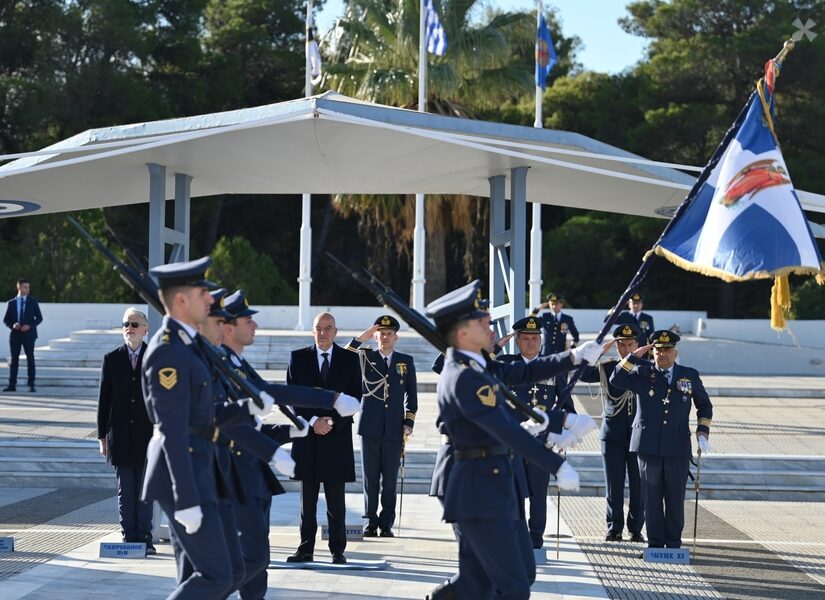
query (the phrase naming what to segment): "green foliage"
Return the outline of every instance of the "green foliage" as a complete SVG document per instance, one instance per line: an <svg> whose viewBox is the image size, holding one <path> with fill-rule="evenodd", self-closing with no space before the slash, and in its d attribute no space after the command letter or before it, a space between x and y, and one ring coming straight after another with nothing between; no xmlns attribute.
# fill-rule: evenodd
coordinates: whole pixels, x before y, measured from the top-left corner
<svg viewBox="0 0 825 600"><path fill-rule="evenodd" d="M208 277L227 289L230 293L238 289L243 289L248 299L258 305L288 305L297 303L297 295L281 276L277 268L269 257L255 251L251 244L245 239L238 237L229 238L223 237L217 243L211 254L213 262L207 273Z"/></svg>
<svg viewBox="0 0 825 600"><path fill-rule="evenodd" d="M792 290L792 318L800 320L825 319L825 286L819 285L813 279L809 278L800 286Z"/></svg>

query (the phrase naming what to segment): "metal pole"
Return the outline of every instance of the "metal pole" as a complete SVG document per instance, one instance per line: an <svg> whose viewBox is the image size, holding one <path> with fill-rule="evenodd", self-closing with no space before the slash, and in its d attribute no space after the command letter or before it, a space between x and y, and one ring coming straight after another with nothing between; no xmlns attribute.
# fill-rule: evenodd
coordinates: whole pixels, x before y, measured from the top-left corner
<svg viewBox="0 0 825 600"><path fill-rule="evenodd" d="M542 241L541 218L541 203L533 201L532 212L532 224L530 236L530 278L528 283L530 300L528 304L532 307L536 307L541 303L542 269ZM542 128L542 88L536 84L535 97L535 115L534 128ZM542 1L537 0L537 32L540 25L542 10ZM536 44L536 55L538 51L538 38Z"/></svg>
<svg viewBox="0 0 825 600"><path fill-rule="evenodd" d="M305 193L302 196L302 219L300 231L300 245L299 274L298 278L299 288L298 319L295 330L308 330L311 322L311 256L312 234L310 219L311 211L311 194ZM312 96L313 91L309 48L312 23L312 0L307 0L306 28L305 77L305 97L308 98Z"/></svg>
<svg viewBox="0 0 825 600"><path fill-rule="evenodd" d="M413 308L419 311L423 311L425 304L424 286L426 281L425 274L425 203L424 194L417 192L415 203L415 216L413 258L412 303ZM420 0L419 37L419 65L418 88L418 112L426 112L427 55L425 33L425 0Z"/></svg>

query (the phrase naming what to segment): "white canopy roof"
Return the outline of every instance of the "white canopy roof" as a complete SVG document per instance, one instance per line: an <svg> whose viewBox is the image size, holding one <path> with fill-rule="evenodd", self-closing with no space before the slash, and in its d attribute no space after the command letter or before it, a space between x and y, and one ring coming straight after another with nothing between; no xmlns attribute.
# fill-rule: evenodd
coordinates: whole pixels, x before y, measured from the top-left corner
<svg viewBox="0 0 825 600"><path fill-rule="evenodd" d="M320 96L259 107L192 117L90 130L47 148L41 155L19 159L0 167L0 217L149 202L148 162L167 166L168 196L172 197L174 172L192 176L192 197L221 194L312 193L393 193L466 194L489 197L488 178L522 166L528 166L528 201L646 216L666 213L681 202L694 179L678 171L653 164L627 152L579 134L441 116L361 102L330 91ZM825 197L803 193L801 197L805 209L825 212Z"/></svg>

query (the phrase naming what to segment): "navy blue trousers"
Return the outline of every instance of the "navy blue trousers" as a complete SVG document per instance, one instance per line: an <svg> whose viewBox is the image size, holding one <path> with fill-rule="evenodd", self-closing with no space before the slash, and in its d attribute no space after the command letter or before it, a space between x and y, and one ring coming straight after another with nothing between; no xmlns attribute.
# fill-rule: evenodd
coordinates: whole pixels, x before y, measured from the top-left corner
<svg viewBox="0 0 825 600"><path fill-rule="evenodd" d="M347 544L346 535L346 523L345 482L323 482L325 498L327 505L327 518L329 534L328 548L332 554L344 552ZM320 491L321 482L312 480L304 480L300 482L301 506L301 516L300 531L301 541L298 550L303 553L314 553L315 540L317 533L317 502Z"/></svg>
<svg viewBox="0 0 825 600"><path fill-rule="evenodd" d="M636 453L629 451L629 443L624 442L602 441L602 455L606 488L606 520L608 533L621 534L625 525L624 506L625 473L627 473L628 484L629 506L627 517L627 528L632 534L641 533L645 520L645 503L642 494L638 459Z"/></svg>
<svg viewBox="0 0 825 600"><path fill-rule="evenodd" d="M19 365L19 356L22 347L25 354L27 362L27 369L28 385L33 387L35 380L35 360L34 356L35 340L33 336L26 335L17 331L10 332L10 352L11 356L9 376L9 385L15 388L17 380Z"/></svg>
<svg viewBox="0 0 825 600"><path fill-rule="evenodd" d="M547 497L550 475L547 471L525 461L525 470L530 491L529 500L528 527L531 540L532 548L539 549L543 547L543 538L546 527L547 515Z"/></svg>
<svg viewBox="0 0 825 600"><path fill-rule="evenodd" d="M152 504L141 500L141 495L145 470L145 465L140 467L126 466L115 466L118 489L118 508L121 531L124 541L135 542L152 541L152 521L153 511Z"/></svg>
<svg viewBox="0 0 825 600"><path fill-rule="evenodd" d="M536 572L535 561L525 520L473 520L459 520L459 576L452 581L459 599L479 599L524 600L530 597L530 587L535 580Z"/></svg>
<svg viewBox="0 0 825 600"><path fill-rule="evenodd" d="M190 599L192 600L223 599L232 591L232 563L226 543L226 538L217 505L212 503L202 504L203 520L200 529L194 534L186 534L184 526L174 520L174 506L170 504L160 503L162 509L167 516L169 523L170 536L178 563L178 584L166 600ZM187 560L190 566L184 565Z"/></svg>
<svg viewBox="0 0 825 600"><path fill-rule="evenodd" d="M391 529L394 523L397 494L396 492L402 444L400 440L391 440L362 436L362 468L364 484L364 491L365 513L363 517L367 522L367 526L374 528ZM381 512L378 514L379 496L380 495Z"/></svg>
<svg viewBox="0 0 825 600"><path fill-rule="evenodd" d="M684 526L684 505L689 464L689 459L667 458L645 454L638 454L638 460L647 518L648 547L681 548L681 536Z"/></svg>
<svg viewBox="0 0 825 600"><path fill-rule="evenodd" d="M269 514L272 496L266 498L248 497L244 503L238 505L237 520L246 574L243 581L239 587L240 595L243 600L259 600L265 596L267 588L268 574L267 570L270 562L269 527Z"/></svg>

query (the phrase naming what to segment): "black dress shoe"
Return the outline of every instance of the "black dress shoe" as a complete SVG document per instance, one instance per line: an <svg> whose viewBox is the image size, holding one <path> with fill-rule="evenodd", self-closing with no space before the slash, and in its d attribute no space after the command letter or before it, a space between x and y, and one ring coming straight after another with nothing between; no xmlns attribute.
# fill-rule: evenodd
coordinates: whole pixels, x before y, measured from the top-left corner
<svg viewBox="0 0 825 600"><path fill-rule="evenodd" d="M612 542L616 542L623 541L623 539L621 533L617 532L608 532L605 537L605 541Z"/></svg>
<svg viewBox="0 0 825 600"><path fill-rule="evenodd" d="M34 385L31 385L29 386L30 392L35 393L36 391L36 389Z"/></svg>
<svg viewBox="0 0 825 600"><path fill-rule="evenodd" d="M2 390L5 392L14 392L16 391L16 387L14 386L9 385Z"/></svg>
<svg viewBox="0 0 825 600"><path fill-rule="evenodd" d="M640 532L634 532L636 533L631 533L631 536L630 541L636 543L644 543L645 539Z"/></svg>
<svg viewBox="0 0 825 600"><path fill-rule="evenodd" d="M390 538L395 537L395 535L392 530L393 529L385 528L387 529L383 528L380 531L380 537L386 537Z"/></svg>
<svg viewBox="0 0 825 600"><path fill-rule="evenodd" d="M457 600L458 597L454 587L451 584L449 579L435 588L426 596L426 600Z"/></svg>
<svg viewBox="0 0 825 600"><path fill-rule="evenodd" d="M286 561L290 563L311 562L313 561L313 554L298 551L295 553L287 557Z"/></svg>
<svg viewBox="0 0 825 600"><path fill-rule="evenodd" d="M147 541L146 544L146 554L147 556L152 555L156 555L157 551L155 547L151 541Z"/></svg>
<svg viewBox="0 0 825 600"><path fill-rule="evenodd" d="M332 556L332 563L335 564L346 564L347 560L343 553L339 552L337 553L333 553Z"/></svg>
<svg viewBox="0 0 825 600"><path fill-rule="evenodd" d="M363 531L363 537L376 537L378 536L378 532L376 527L366 527Z"/></svg>

